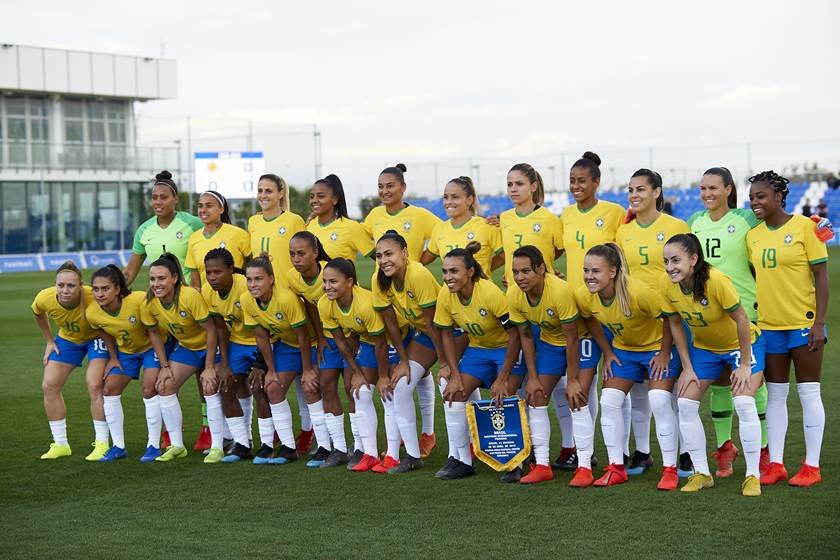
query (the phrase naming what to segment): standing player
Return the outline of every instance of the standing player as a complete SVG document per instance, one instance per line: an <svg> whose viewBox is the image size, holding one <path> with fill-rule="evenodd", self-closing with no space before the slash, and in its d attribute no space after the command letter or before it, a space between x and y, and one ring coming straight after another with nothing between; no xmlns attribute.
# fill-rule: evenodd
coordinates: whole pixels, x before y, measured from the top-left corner
<svg viewBox="0 0 840 560"><path fill-rule="evenodd" d="M334 258L343 258L353 261L359 253L366 257L373 257L374 247L369 235L362 225L348 217L346 200L342 183L336 175L331 174L326 177L315 182L310 192L309 200L312 211L311 217L306 229L318 237L327 254Z"/></svg>
<svg viewBox="0 0 840 560"><path fill-rule="evenodd" d="M774 484L787 478L783 460L784 444L787 427L787 402L790 362L794 364L798 392L802 407L806 454L802 467L788 482L794 486L811 486L821 481L819 460L825 423L825 413L821 397L821 365L827 334L825 324L829 295L826 246L816 236L816 225L808 218L787 213L785 207L788 180L772 171L765 171L750 178L750 204L757 218L764 221L748 233L747 238L750 260L756 272L759 323L767 343L767 375L769 395L767 418L770 464L761 478L761 484Z"/></svg>
<svg viewBox="0 0 840 560"><path fill-rule="evenodd" d="M91 288L83 286L81 273L74 263L67 261L58 268L54 287L46 288L38 292L31 307L36 322L43 335L46 344L43 358L44 372L43 382L44 404L53 440L48 451L42 455L40 459L56 459L71 455L71 449L68 443L66 421L66 408L62 394L63 387L72 370L80 366L87 355L86 383L91 403L90 407L95 433L94 449L85 459L89 461L99 461L108 450L108 428L104 415L102 399L102 378L109 355L102 341L88 322L84 312L92 299ZM53 336L49 321L50 317L60 327L57 336Z"/></svg>
<svg viewBox="0 0 840 560"><path fill-rule="evenodd" d="M699 415L700 402L707 388L725 371L730 370L736 412L739 419L739 429L746 462L746 477L742 485L742 496L757 496L761 494L759 479L760 425L754 397L763 380L765 347L763 338L755 325L748 320L732 283L724 274L707 263L698 238L690 233L677 235L669 239L663 251L666 271L661 278L659 286L663 313L668 316L674 341L678 349L683 369L678 384L678 401L680 430L695 471L681 490L685 492L695 492L715 486L707 461L705 432ZM688 325L694 340L689 352L683 321Z"/></svg>
<svg viewBox="0 0 840 560"><path fill-rule="evenodd" d="M203 229L195 232L190 236L187 255L185 262L186 269L191 273L198 272L190 276L190 286L198 290L206 283L204 264L204 257L211 250L215 248L225 248L231 253L234 259L234 266L241 269L251 254L251 241L248 232L231 224L227 200L220 194L214 191L207 191L200 195L198 202L198 215L204 225Z"/></svg>
<svg viewBox="0 0 840 560"><path fill-rule="evenodd" d="M662 251L666 241L678 233L686 233L690 230L685 222L662 212L664 205L664 193L661 176L656 172L643 168L633 173L628 188L628 196L630 221L619 227L616 233L616 242L621 249L626 260L627 271L632 278L642 281L654 290L658 290L659 279L664 271ZM641 474L653 465L649 448L650 418L649 390L647 376L641 375L641 382L632 385L631 394L633 407L631 415L636 446L626 472L631 475ZM666 321L665 330L671 328Z"/></svg>

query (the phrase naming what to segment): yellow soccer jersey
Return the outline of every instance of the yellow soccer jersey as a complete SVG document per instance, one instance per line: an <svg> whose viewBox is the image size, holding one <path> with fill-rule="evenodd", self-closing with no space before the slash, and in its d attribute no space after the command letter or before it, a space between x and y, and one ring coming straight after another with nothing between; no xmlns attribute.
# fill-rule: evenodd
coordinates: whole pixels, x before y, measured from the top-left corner
<svg viewBox="0 0 840 560"><path fill-rule="evenodd" d="M583 266L585 254L591 247L608 242L615 241L616 232L624 220L625 210L617 204L606 201L598 201L596 205L587 210L581 211L576 204L571 204L564 209L561 217L563 246L566 252L566 278L574 290L583 284Z"/></svg>
<svg viewBox="0 0 840 560"><path fill-rule="evenodd" d="M505 295L500 288L489 280L481 279L475 283L472 296L466 304L462 303L456 293L451 293L445 285L439 293L434 322L439 328L451 328L457 325L467 332L471 346L482 348L499 348L507 345L509 336L501 322L509 320L509 308Z"/></svg>
<svg viewBox="0 0 840 560"><path fill-rule="evenodd" d="M36 315L46 315L53 319L59 329L58 336L71 342L79 344L89 341L96 337L96 330L89 323L85 314L87 306L93 301L92 290L91 286L82 286L82 293L79 305L71 309L63 307L57 300L57 289L53 286L42 290L37 294L31 306L32 312Z"/></svg>
<svg viewBox="0 0 840 560"><path fill-rule="evenodd" d="M239 274L233 274L233 286L226 296L222 297L220 293L212 289L209 284L203 285L201 292L211 315L218 316L224 319L230 333L229 341L240 344L255 345L255 340L252 331L245 326L241 302L241 296L248 293L246 278Z"/></svg>
<svg viewBox="0 0 840 560"><path fill-rule="evenodd" d="M86 315L91 327L105 332L114 338L120 351L129 354L134 354L142 352L150 348L151 344L146 327L141 322L141 309L146 297L144 292L134 291L122 299L119 311L115 314L108 312L94 301L87 306ZM165 332L162 339L166 340Z"/></svg>
<svg viewBox="0 0 840 560"><path fill-rule="evenodd" d="M481 249L475 254L475 258L486 273L490 274L492 261L495 255L503 251L501 239L501 228L487 224L484 218L476 216L460 226L454 226L451 220L444 221L436 227L429 241L427 251L443 259L448 252L456 248L465 248L467 244L474 241L481 244Z"/></svg>
<svg viewBox="0 0 840 560"><path fill-rule="evenodd" d="M524 216L520 216L515 209L507 210L500 215L500 224L502 245L505 253L505 276L510 287L514 285L512 273L513 253L517 248L528 245L534 246L542 253L549 275L554 273L555 250L563 248L562 235L562 227L559 218L545 207L541 207Z"/></svg>
<svg viewBox="0 0 840 560"><path fill-rule="evenodd" d="M643 281L653 289L657 291L659 279L664 270L663 248L668 239L677 234L690 232L689 227L684 221L663 213L649 225L642 225L637 218L628 223L621 225L616 232L616 242L623 251L629 269L629 273L632 277Z"/></svg>
<svg viewBox="0 0 840 560"><path fill-rule="evenodd" d="M234 259L234 265L238 268L243 268L245 262L251 254L250 237L246 231L236 226L228 224L224 224L210 237L205 236L203 229L196 231L190 236L185 264L186 268L199 271L202 285L206 283L204 257L212 248L225 248L230 251Z"/></svg>
<svg viewBox="0 0 840 560"><path fill-rule="evenodd" d="M323 282L323 274L325 262L319 263L321 267L319 272L312 282L307 282L297 270L293 267L288 270L286 275L290 290L308 302L316 306L321 297L324 295Z"/></svg>
<svg viewBox="0 0 840 560"><path fill-rule="evenodd" d="M518 324L532 323L540 326L540 339L549 344L556 346L565 346L567 342L563 328L563 324L573 322L578 318L578 312L572 291L567 282L551 274L546 274L544 290L540 300L532 304L528 299L526 294L516 286L510 287L507 291L507 298L510 311L510 318L513 323Z"/></svg>
<svg viewBox="0 0 840 560"><path fill-rule="evenodd" d="M280 275L292 267L289 251L289 244L292 236L296 233L305 230L305 225L303 219L293 212L288 211L270 219L265 219L261 213L250 217L248 224L248 232L250 236L250 251L252 256L258 256L265 252L269 255L276 276Z"/></svg>
<svg viewBox="0 0 840 560"><path fill-rule="evenodd" d="M241 302L245 326L249 328L259 326L267 330L272 341L281 340L288 345L298 347L298 339L294 328L307 325L308 321L302 301L291 291L281 286L275 285L271 300L264 306L258 303L246 290L241 296ZM310 328L309 336L311 341L313 336Z"/></svg>
<svg viewBox="0 0 840 560"><path fill-rule="evenodd" d="M626 317L622 311L617 295L610 301L604 301L598 293L592 294L584 284L575 290L574 295L582 317L594 317L614 334L613 347L629 351L645 351L660 350L662 341L663 326L660 295L640 279L628 277L627 289L630 301L631 316Z"/></svg>
<svg viewBox="0 0 840 560"><path fill-rule="evenodd" d="M392 305L401 328L407 323L423 332L427 331L426 324L423 317L423 309L434 307L440 290L440 286L430 271L418 262L409 260L405 275L403 289L398 291L393 282L386 292L380 289L376 270L371 281L374 307L377 311L385 309Z"/></svg>
<svg viewBox="0 0 840 560"><path fill-rule="evenodd" d="M394 214L390 214L385 207L380 205L372 209L364 220L363 225L369 237L375 242L379 239L389 230L394 230L406 239L409 256L412 260L419 261L427 241L431 239L434 229L443 222L430 211L413 205L408 205Z"/></svg>
<svg viewBox="0 0 840 560"><path fill-rule="evenodd" d="M812 327L816 313L816 298L811 266L828 261L826 244L815 236L816 224L804 216L794 215L787 223L773 230L763 221L746 235L750 261L755 269L758 307L758 324L762 329L775 330L790 330Z"/></svg>
<svg viewBox="0 0 840 560"><path fill-rule="evenodd" d="M185 348L196 351L207 349L207 343L205 329L199 324L206 322L209 318L209 310L200 292L188 286L181 285L178 300L167 307L156 297L149 301L144 301L141 307L141 322L148 328L159 326L166 330Z"/></svg>
<svg viewBox="0 0 840 560"><path fill-rule="evenodd" d="M672 283L666 272L660 278L659 287L661 310L664 315L672 315L679 314L688 325L692 333L695 347L715 352L727 352L739 349L736 323L728 314L740 306L740 298L731 280L717 269L712 266L705 290L706 297L700 301L695 301L692 292L685 293L679 283ZM757 336L757 331L754 324L750 323L752 342Z"/></svg>
<svg viewBox="0 0 840 560"><path fill-rule="evenodd" d="M373 296L371 292L359 286L353 286L353 300L349 309L342 309L337 301L328 299L326 295L321 298L318 303L319 314L324 330L335 331L342 330L345 335L352 333L358 334L361 341L373 344L373 338L385 331L384 323L379 314L373 308Z"/></svg>
<svg viewBox="0 0 840 560"><path fill-rule="evenodd" d="M317 219L313 219L307 226L307 230L314 234L320 241L330 258L345 258L351 261L355 260L357 252L367 257L373 253L374 247L369 235L360 223L347 218L339 218L325 225L320 224Z"/></svg>

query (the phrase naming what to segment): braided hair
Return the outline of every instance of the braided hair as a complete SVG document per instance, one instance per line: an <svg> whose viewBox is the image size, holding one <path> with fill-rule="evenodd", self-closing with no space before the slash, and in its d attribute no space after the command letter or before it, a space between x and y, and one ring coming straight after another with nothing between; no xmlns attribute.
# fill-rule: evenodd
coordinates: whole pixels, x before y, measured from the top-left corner
<svg viewBox="0 0 840 560"><path fill-rule="evenodd" d="M781 205L783 209L785 206L786 198L789 193L788 185L790 181L786 178L778 174L772 170L768 170L759 173L749 178L749 182L752 184L759 183L768 183L776 193L781 193Z"/></svg>

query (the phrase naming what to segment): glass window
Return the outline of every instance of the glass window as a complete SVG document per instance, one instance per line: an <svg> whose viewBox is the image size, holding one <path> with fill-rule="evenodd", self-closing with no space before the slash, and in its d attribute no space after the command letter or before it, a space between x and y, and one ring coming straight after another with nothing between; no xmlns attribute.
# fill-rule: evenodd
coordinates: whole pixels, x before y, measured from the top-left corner
<svg viewBox="0 0 840 560"><path fill-rule="evenodd" d="M55 223L57 242L57 247L51 250L63 251L78 250L79 248L75 233L74 208L74 183L52 183L52 201L55 214Z"/></svg>
<svg viewBox="0 0 840 560"><path fill-rule="evenodd" d="M30 243L29 252L40 252L44 250L46 246L48 213L49 209L49 193L48 186L39 182L27 182L28 216L29 237Z"/></svg>
<svg viewBox="0 0 840 560"><path fill-rule="evenodd" d="M84 132L84 109L83 102L79 100L64 100L63 103L65 132L65 140L69 142L84 142L85 137Z"/></svg>
<svg viewBox="0 0 840 560"><path fill-rule="evenodd" d="M97 230L96 217L96 183L75 183L75 205L76 211L73 216L76 234L77 242L76 250L93 250L102 248L97 243L96 228Z"/></svg>
<svg viewBox="0 0 840 560"><path fill-rule="evenodd" d="M110 102L107 105L108 135L108 141L111 143L126 143L126 111L128 106L126 103Z"/></svg>
<svg viewBox="0 0 840 560"><path fill-rule="evenodd" d="M2 245L4 253L27 253L29 247L27 223L26 194L25 183L7 182L0 185L0 193L2 193L2 204L3 228Z"/></svg>
<svg viewBox="0 0 840 560"><path fill-rule="evenodd" d="M122 223L119 206L119 185L116 183L99 183L97 199L98 205L98 226L99 244L105 249L118 249L120 244L120 231L122 227Z"/></svg>

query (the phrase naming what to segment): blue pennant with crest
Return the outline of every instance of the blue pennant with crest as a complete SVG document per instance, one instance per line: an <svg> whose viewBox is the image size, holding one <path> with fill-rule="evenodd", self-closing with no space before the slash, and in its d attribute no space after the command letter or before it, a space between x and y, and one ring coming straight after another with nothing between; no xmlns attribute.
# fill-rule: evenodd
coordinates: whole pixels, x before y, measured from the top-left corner
<svg viewBox="0 0 840 560"><path fill-rule="evenodd" d="M520 465L531 453L530 435L524 401L515 396L504 399L501 406L497 406L493 400L482 400L468 403L466 411L473 446L477 457L496 471L510 471Z"/></svg>

